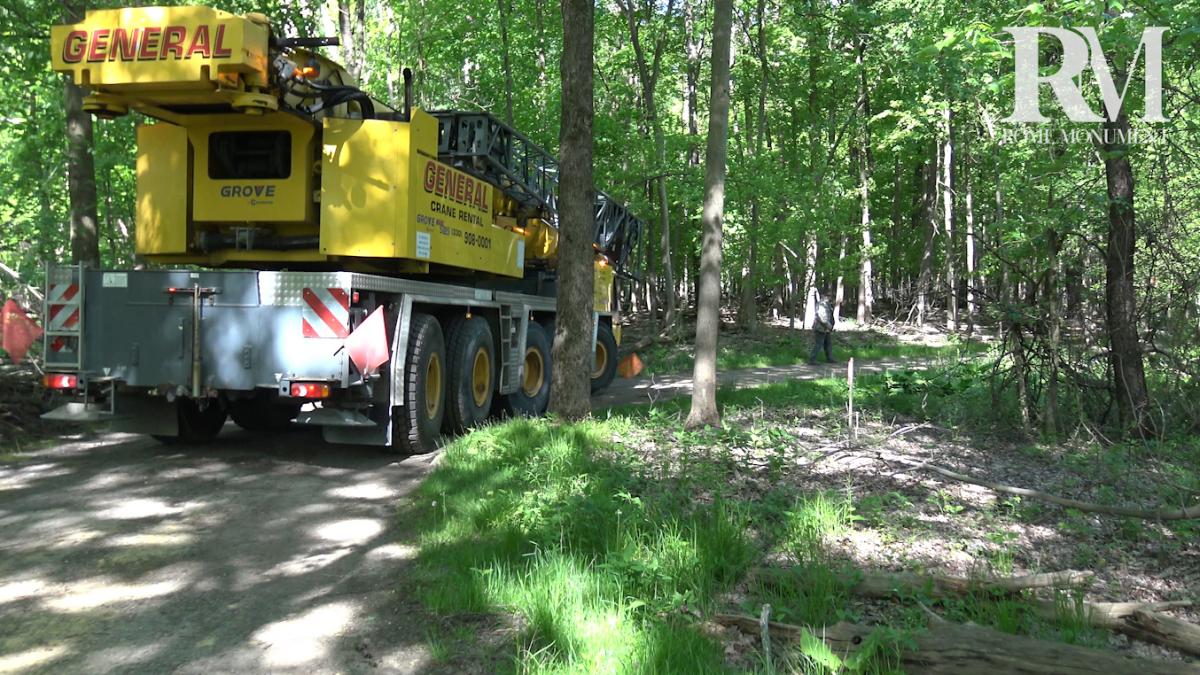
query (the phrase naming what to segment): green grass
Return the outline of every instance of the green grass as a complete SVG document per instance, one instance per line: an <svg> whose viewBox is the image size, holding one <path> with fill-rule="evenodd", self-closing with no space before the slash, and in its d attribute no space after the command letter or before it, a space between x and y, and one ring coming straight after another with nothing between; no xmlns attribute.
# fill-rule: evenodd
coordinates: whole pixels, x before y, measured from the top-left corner
<svg viewBox="0 0 1200 675"><path fill-rule="evenodd" d="M982 342L953 340L945 346L902 343L879 333L835 333L834 344L834 357L843 363L851 357L859 361L891 359L923 360L941 357L952 358L981 353L989 347ZM792 365L807 362L812 344L812 334L808 331L794 331L789 335L769 334L758 340L743 340L720 346L718 350L718 370L727 370ZM666 344L653 345L643 354L647 370L653 373L685 372L693 366L693 344Z"/></svg>
<svg viewBox="0 0 1200 675"><path fill-rule="evenodd" d="M913 503L899 493L855 495L848 488L799 495L783 484L753 498L733 492L730 479L739 469L730 447L773 448L792 441L789 431L766 415L748 423L739 410L825 411L827 422L839 419L848 393L843 379L787 381L753 389L719 391L718 400L729 422L722 429L683 430L688 399L610 410L607 418L576 424L520 419L480 429L453 442L400 518L412 525L420 546L414 588L427 608L446 618L481 613L517 617L507 667L519 672L707 673L727 671L722 648L701 631L694 615L728 610L730 601L755 617L763 603L771 603L775 619L811 626L858 620L850 590L856 571L827 553L829 543L866 524L886 536L896 514L914 509ZM1060 641L1095 644L1098 637L1071 613L1068 601L1057 622L1036 616L1025 599L977 594L946 600L914 594L901 598L892 626L880 628L862 662L841 664L857 672L890 672L927 618L918 601L947 618ZM992 409L982 366L968 362L940 369L864 376L855 385L859 407L883 418L902 412L945 423L957 419L983 425L1004 415ZM775 652L774 663L749 666L761 672L787 667L800 672L830 671L834 662L814 643ZM768 556L774 564L789 560L795 572L786 585L754 581L729 592ZM437 660L453 668L457 644L473 639L450 632L428 638ZM672 439L673 456L642 455L629 448L650 437ZM1128 447L1100 457L1107 470L1116 472L1144 455ZM962 505L935 494L933 504L952 519ZM998 572L1011 571L1013 560L999 553L986 561ZM1176 451L1181 459L1200 455L1200 444ZM1182 484L1194 485L1193 474L1179 473ZM1126 535L1133 539L1153 535L1133 529ZM1012 518L1026 505L1012 504ZM1007 544L1000 532L994 544Z"/></svg>
<svg viewBox="0 0 1200 675"><path fill-rule="evenodd" d="M722 502L697 502L682 492L661 489L642 474L632 456L607 441L628 422L618 419L560 426L544 420L518 420L476 431L448 448L441 464L423 485L408 517L416 518L420 533L419 583L426 606L443 615L487 611L509 612L522 617L523 628L514 652L518 670L537 672L720 672L723 668L721 650L690 625L674 617L682 607L712 608L716 594L729 587L756 556L744 514Z"/></svg>

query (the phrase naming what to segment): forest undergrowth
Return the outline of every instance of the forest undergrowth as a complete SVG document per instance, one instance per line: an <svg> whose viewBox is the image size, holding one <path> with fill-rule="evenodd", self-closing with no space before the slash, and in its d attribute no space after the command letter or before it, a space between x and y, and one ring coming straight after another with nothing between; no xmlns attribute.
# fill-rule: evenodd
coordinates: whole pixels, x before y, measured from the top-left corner
<svg viewBox="0 0 1200 675"><path fill-rule="evenodd" d="M930 371L893 371L856 382L854 422L847 417L848 384L842 380L796 381L720 394L723 423L718 429L685 430L686 399L609 411L602 419L569 425L543 420L514 420L482 429L454 442L400 519L411 522L421 550L413 589L437 618L427 637L445 671L486 670L498 661L522 672L817 672L845 667L861 672L890 672L932 615L1037 638L1175 660L1183 655L1095 629L1080 617L1082 602L1186 600L1195 597L1200 580L1200 528L1195 521L1158 522L1079 511L961 483L915 467L924 462L999 483L1023 486L1102 505L1179 506L1200 490L1200 442L1189 436L1111 444L1080 434L1054 439L1028 438L1013 420L1015 402L990 391L986 358ZM852 590L863 573L884 572L980 579L1076 569L1094 575L1087 588L1047 595L972 592L951 598L915 592L890 599L856 597ZM776 648L769 658L758 638L715 623L713 617L724 612L758 617L767 603L773 620L818 628L843 620L876 627L869 644L852 660L823 649L819 639ZM473 642L480 616L488 617L493 639ZM1181 609L1174 615L1194 622L1199 616ZM1039 613L1038 601L1060 609Z"/></svg>

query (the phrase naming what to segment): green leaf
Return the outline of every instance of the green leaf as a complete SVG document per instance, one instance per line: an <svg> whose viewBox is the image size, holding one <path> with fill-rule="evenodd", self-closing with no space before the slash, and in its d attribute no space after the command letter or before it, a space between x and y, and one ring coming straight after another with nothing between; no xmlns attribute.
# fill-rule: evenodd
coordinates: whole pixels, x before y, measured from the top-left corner
<svg viewBox="0 0 1200 675"><path fill-rule="evenodd" d="M805 630L801 638L800 650L804 655L823 668L836 673L844 667L844 662L830 647L819 638Z"/></svg>

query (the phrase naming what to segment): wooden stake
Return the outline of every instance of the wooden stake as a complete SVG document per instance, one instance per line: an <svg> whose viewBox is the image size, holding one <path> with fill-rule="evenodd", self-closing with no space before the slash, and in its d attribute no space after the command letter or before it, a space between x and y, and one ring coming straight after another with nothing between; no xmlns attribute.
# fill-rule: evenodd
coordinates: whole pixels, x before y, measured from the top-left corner
<svg viewBox="0 0 1200 675"><path fill-rule="evenodd" d="M763 648L764 659L768 673L773 672L771 654L770 629L770 620L771 604L763 604L759 621L760 625L760 631Z"/></svg>
<svg viewBox="0 0 1200 675"><path fill-rule="evenodd" d="M854 401L854 358L852 357L848 360L847 369L848 397L848 426L852 440L857 440L857 425L855 424Z"/></svg>

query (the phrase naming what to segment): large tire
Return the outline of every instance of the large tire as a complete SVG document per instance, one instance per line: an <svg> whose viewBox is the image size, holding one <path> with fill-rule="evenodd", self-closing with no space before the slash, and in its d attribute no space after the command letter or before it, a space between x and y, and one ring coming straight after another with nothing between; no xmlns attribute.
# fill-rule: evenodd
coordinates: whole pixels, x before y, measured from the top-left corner
<svg viewBox="0 0 1200 675"><path fill-rule="evenodd" d="M411 316L404 377L404 405L395 410L393 422L393 445L405 452L416 454L432 452L437 449L446 407L446 358L444 337L440 326L434 316L414 312Z"/></svg>
<svg viewBox="0 0 1200 675"><path fill-rule="evenodd" d="M449 328L450 340L448 355L450 388L445 427L447 431L461 432L479 425L486 420L491 410L496 388L496 361L492 332L486 319L477 316L471 318L461 317L454 321Z"/></svg>
<svg viewBox="0 0 1200 675"><path fill-rule="evenodd" d="M517 391L506 396L508 407L515 415L530 416L541 416L548 408L552 368L550 343L545 329L538 323L530 321L527 328L525 352L520 385Z"/></svg>
<svg viewBox="0 0 1200 675"><path fill-rule="evenodd" d="M612 328L608 323L600 322L597 329L597 335L594 356L594 363L591 381L591 393L598 393L607 388L613 380L616 374L617 366L618 348Z"/></svg>
<svg viewBox="0 0 1200 675"><path fill-rule="evenodd" d="M195 400L180 397L175 403L179 434L175 436L153 435L156 439L165 444L195 444L209 441L216 437L226 421L227 413L218 400L211 400L202 410Z"/></svg>
<svg viewBox="0 0 1200 675"><path fill-rule="evenodd" d="M254 398L237 401L231 404L229 414L234 423L244 430L256 432L271 431L280 431L288 428L299 412L300 406L293 404L281 403L273 401L268 398L259 396Z"/></svg>

